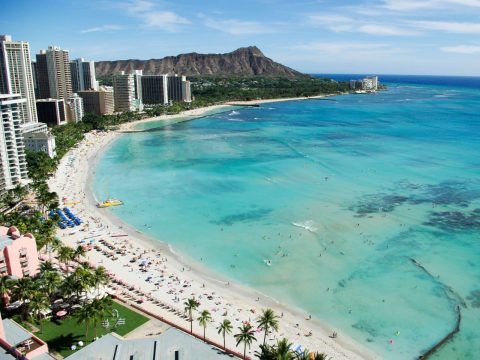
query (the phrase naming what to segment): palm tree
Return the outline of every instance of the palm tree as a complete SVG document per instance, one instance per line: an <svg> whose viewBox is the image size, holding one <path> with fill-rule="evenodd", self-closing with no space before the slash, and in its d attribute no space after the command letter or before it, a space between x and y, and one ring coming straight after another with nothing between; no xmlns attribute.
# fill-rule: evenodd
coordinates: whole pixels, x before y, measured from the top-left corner
<svg viewBox="0 0 480 360"><path fill-rule="evenodd" d="M314 355L307 349L304 350L304 351L300 353L296 353L295 356L295 360L311 360L311 355Z"/></svg>
<svg viewBox="0 0 480 360"><path fill-rule="evenodd" d="M279 326L278 317L275 315L273 310L269 308L268 308L264 310L263 310L261 315L260 316L257 321L260 329L264 331L264 337L263 344L265 345L266 341L266 337L269 329L274 329L272 330L278 331Z"/></svg>
<svg viewBox="0 0 480 360"><path fill-rule="evenodd" d="M292 345L286 338L283 338L283 339L277 342L276 350L277 354L277 360L293 360L294 358L294 354L291 349Z"/></svg>
<svg viewBox="0 0 480 360"><path fill-rule="evenodd" d="M15 188L11 190L13 196L17 202L22 200L28 195L28 191L26 187L24 187L19 184L15 186Z"/></svg>
<svg viewBox="0 0 480 360"><path fill-rule="evenodd" d="M258 346L260 347L260 351L255 351L255 356L260 360L277 360L277 354L275 346L273 346L266 344L265 345L261 344Z"/></svg>
<svg viewBox="0 0 480 360"><path fill-rule="evenodd" d="M98 266L100 267L95 268L92 275L92 283L95 288L96 288L97 292L97 297L99 292L99 287L102 285L106 285L110 282L106 269L102 266Z"/></svg>
<svg viewBox="0 0 480 360"><path fill-rule="evenodd" d="M82 307L78 309L77 314L76 313L78 321L77 319L78 324L82 324L85 323L85 344L87 344L88 334L88 330L89 326L94 314L92 313L91 304L85 303L84 303Z"/></svg>
<svg viewBox="0 0 480 360"><path fill-rule="evenodd" d="M204 331L204 342L206 339L206 328L208 323L212 321L212 318L210 312L207 310L203 310L197 320L199 321L199 325L203 327Z"/></svg>
<svg viewBox="0 0 480 360"><path fill-rule="evenodd" d="M90 268L82 266L78 266L75 270L71 275L74 279L73 284L78 299L81 293L89 289L94 286L93 279L93 274Z"/></svg>
<svg viewBox="0 0 480 360"><path fill-rule="evenodd" d="M94 328L94 338L98 337L97 336L97 326L99 322L103 320L112 313L113 303L112 299L109 297L105 297L100 299L94 299L91 304L91 308L93 324Z"/></svg>
<svg viewBox="0 0 480 360"><path fill-rule="evenodd" d="M58 257L59 261L65 264L67 275L69 274L68 265L69 261L73 260L74 256L74 252L75 253L73 249L67 246L61 246L58 250Z"/></svg>
<svg viewBox="0 0 480 360"><path fill-rule="evenodd" d="M41 263L39 267L40 273L43 274L46 272L50 272L55 271L55 269L51 261L45 261Z"/></svg>
<svg viewBox="0 0 480 360"><path fill-rule="evenodd" d="M80 261L80 257L84 257L86 255L86 251L84 247L80 245L74 250L74 259L78 262Z"/></svg>
<svg viewBox="0 0 480 360"><path fill-rule="evenodd" d="M52 300L53 302L53 296L62 284L62 280L63 280L60 274L56 271L45 271L42 275L41 279L40 280L41 287L46 293L51 302Z"/></svg>
<svg viewBox="0 0 480 360"><path fill-rule="evenodd" d="M22 315L23 319L27 319L27 313L28 309L27 304L35 296L37 288L36 287L36 283L29 277L24 277L15 281L12 290L12 297L16 300L24 301Z"/></svg>
<svg viewBox="0 0 480 360"><path fill-rule="evenodd" d="M185 307L185 312L188 312L189 314L189 319L191 326L191 333L193 333L193 319L192 312L197 309L200 304L195 298L190 298L184 303Z"/></svg>
<svg viewBox="0 0 480 360"><path fill-rule="evenodd" d="M249 323L245 323L240 327L238 328L240 332L239 333L234 335L234 336L237 341L236 346L237 346L241 343L245 344L244 345L244 359L246 356L246 349L248 345L249 349L251 345L256 339L254 335L254 331L252 327Z"/></svg>
<svg viewBox="0 0 480 360"><path fill-rule="evenodd" d="M327 360L327 355L325 353L321 353L317 352L314 355L314 360Z"/></svg>
<svg viewBox="0 0 480 360"><path fill-rule="evenodd" d="M233 327L230 320L226 319L224 319L223 322L221 322L217 328L218 332L218 334L222 333L224 345L224 349L226 349L226 343L225 338L227 333L230 334L233 328Z"/></svg>
<svg viewBox="0 0 480 360"><path fill-rule="evenodd" d="M4 277L0 277L0 300L2 304L3 309L7 304L7 297L13 285L13 282L9 276L2 276Z"/></svg>
<svg viewBox="0 0 480 360"><path fill-rule="evenodd" d="M28 308L33 319L40 324L40 329L43 334L43 322L41 321L42 315L41 311L48 309L50 304L50 300L45 293L40 291L36 291L34 295L28 304Z"/></svg>
<svg viewBox="0 0 480 360"><path fill-rule="evenodd" d="M75 288L77 285L76 280L73 275L70 275L66 277L65 278L60 286L60 291L63 297L68 299L68 298L72 298L73 294L77 293Z"/></svg>

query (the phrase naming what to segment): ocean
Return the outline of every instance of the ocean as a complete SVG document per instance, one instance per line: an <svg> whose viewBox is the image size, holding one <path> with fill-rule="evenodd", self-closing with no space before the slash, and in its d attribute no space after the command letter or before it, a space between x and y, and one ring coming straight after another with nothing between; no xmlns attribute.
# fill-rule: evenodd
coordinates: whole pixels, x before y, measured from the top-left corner
<svg viewBox="0 0 480 360"><path fill-rule="evenodd" d="M367 95L343 95L316 100L270 103L255 107L235 109L191 121L143 124L151 131L123 135L99 158L92 186L98 199L109 195L123 200L126 205L109 210L142 232L169 243L175 250L225 276L259 290L286 304L298 307L333 326L388 359L414 359L432 347L456 326L457 306L461 314L460 332L437 352L433 359L475 359L480 351L480 165L480 78L379 76L389 90ZM342 81L352 76L329 75Z"/></svg>

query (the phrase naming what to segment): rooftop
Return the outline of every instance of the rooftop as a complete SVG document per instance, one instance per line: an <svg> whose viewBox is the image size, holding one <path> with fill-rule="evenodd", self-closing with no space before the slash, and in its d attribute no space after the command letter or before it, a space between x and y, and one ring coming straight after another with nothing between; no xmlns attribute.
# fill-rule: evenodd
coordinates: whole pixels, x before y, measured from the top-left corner
<svg viewBox="0 0 480 360"><path fill-rule="evenodd" d="M27 357L35 360L51 360L52 358L49 354L45 353L36 356L30 357L28 355L30 352L40 347L46 345L39 341L29 332L12 320L10 319L3 319L3 324L5 332L6 341L12 346L22 353L27 354ZM15 357L6 352L4 349L0 349L0 360L8 359L9 360L14 359Z"/></svg>
<svg viewBox="0 0 480 360"><path fill-rule="evenodd" d="M0 235L0 249L3 250L6 246L10 246L13 242L12 238L8 235Z"/></svg>
<svg viewBox="0 0 480 360"><path fill-rule="evenodd" d="M178 360L213 360L230 358L230 356L225 354L218 349L174 328L170 328L163 333L159 335L147 338L127 340L113 333L108 334L66 358L68 360L111 360L150 359L154 360L167 359L176 359L175 355L178 351Z"/></svg>

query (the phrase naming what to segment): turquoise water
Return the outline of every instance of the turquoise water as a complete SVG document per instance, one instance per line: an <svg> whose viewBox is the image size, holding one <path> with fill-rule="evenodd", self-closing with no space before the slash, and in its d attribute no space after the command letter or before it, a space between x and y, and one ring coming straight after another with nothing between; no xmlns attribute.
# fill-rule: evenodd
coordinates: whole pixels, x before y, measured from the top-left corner
<svg viewBox="0 0 480 360"><path fill-rule="evenodd" d="M149 124L150 132L127 134L118 139L99 160L93 186L97 197L113 196L124 200L125 206L112 209L115 214L145 233L168 242L176 249L224 275L265 292L283 302L297 306L338 328L388 359L413 359L437 342L455 326L455 306L460 303L462 316L461 332L437 354L437 359L473 359L480 350L480 228L480 89L423 85L391 84L388 91L370 95L349 95L317 100L265 104L258 108L238 109L192 121L164 124ZM271 260L272 266L266 266L264 260Z"/></svg>

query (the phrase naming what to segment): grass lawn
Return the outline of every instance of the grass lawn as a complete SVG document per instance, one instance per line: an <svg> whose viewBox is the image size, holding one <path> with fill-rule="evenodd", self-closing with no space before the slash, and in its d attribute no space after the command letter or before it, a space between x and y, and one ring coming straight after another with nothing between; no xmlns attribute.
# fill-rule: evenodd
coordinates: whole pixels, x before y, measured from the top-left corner
<svg viewBox="0 0 480 360"><path fill-rule="evenodd" d="M64 320L53 319L43 320L42 325L43 329L34 334L46 342L47 342L49 349L58 353L65 357L75 352L70 349L72 344L77 344L79 340L85 342L85 324L78 324L76 315L68 315ZM113 328L116 321L113 315L109 318L110 328L105 328L99 323L97 327L97 337L113 331L120 335L125 335L149 320L147 317L135 312L116 302L113 302L113 309L118 309L119 317L125 319L125 325L119 325L116 329ZM90 325L88 331L88 343L92 341L94 334L93 325ZM80 348L77 345L77 350Z"/></svg>

